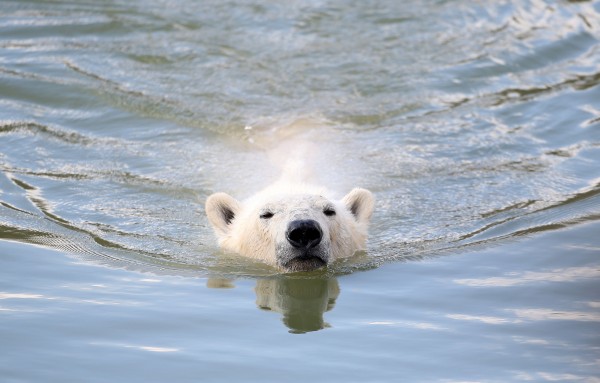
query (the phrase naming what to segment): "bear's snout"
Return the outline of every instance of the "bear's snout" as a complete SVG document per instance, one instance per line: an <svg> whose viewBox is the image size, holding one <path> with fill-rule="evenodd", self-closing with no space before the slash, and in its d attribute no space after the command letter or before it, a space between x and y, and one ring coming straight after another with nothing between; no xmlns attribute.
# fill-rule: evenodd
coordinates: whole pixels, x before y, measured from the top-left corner
<svg viewBox="0 0 600 383"><path fill-rule="evenodd" d="M321 242L323 235L320 225L314 220L295 220L289 223L286 233L286 237L288 241L293 247L306 250L316 247Z"/></svg>

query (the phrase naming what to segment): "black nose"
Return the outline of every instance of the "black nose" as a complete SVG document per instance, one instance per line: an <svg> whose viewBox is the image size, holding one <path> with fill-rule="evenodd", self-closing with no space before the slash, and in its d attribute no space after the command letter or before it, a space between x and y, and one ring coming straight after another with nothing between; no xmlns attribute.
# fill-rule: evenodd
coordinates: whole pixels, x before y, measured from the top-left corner
<svg viewBox="0 0 600 383"><path fill-rule="evenodd" d="M296 220L289 223L286 235L288 242L293 246L297 248L308 249L312 248L318 245L322 238L322 232L318 223L313 220Z"/></svg>

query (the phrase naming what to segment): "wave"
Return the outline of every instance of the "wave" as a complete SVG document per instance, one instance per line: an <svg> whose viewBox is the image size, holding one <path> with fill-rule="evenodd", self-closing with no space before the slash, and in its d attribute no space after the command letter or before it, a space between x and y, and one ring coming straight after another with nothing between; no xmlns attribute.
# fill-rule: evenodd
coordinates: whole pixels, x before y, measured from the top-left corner
<svg viewBox="0 0 600 383"><path fill-rule="evenodd" d="M196 249L196 258L174 258L170 254L148 251L138 248L131 248L79 227L52 213L43 201L30 199L42 214L22 209L0 200L0 210L4 222L0 223L0 239L39 245L58 250L93 263L145 272L191 276L262 277L277 274L277 270L256 262L239 257L220 253L215 248L210 256L206 254L212 248ZM553 204L524 213L521 208L533 206L536 201L528 201L484 214L486 218L497 216L513 211L520 211L518 215L494 221L471 232L462 234L456 241L440 238L407 242L379 241L371 244L368 251L337 263L331 269L317 273L333 276L368 270L389 262L410 261L454 253L475 250L504 243L533 235L572 227L587 222L600 220L600 183ZM28 190L31 186L12 179L18 186ZM119 232L120 236L133 237L135 233ZM143 243L147 238L140 236L138 242Z"/></svg>

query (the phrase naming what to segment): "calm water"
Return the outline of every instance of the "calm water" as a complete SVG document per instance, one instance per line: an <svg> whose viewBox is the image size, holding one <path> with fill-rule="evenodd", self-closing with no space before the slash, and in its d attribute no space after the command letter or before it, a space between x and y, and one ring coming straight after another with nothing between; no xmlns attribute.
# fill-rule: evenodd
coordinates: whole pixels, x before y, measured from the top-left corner
<svg viewBox="0 0 600 383"><path fill-rule="evenodd" d="M1 1L0 9L0 382L319 381L495 382L520 381L600 382L600 1L247 1ZM378 198L368 251L323 272L283 276L270 267L219 252L202 208L206 196L222 190L243 199L276 179L281 142L310 142L315 179L342 196L355 185L371 189Z"/></svg>

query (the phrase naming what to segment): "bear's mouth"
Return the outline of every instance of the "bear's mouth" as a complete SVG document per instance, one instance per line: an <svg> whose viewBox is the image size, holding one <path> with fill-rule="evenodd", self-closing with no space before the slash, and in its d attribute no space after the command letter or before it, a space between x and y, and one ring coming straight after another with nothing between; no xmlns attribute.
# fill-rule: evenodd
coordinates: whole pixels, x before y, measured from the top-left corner
<svg viewBox="0 0 600 383"><path fill-rule="evenodd" d="M286 270L291 272L310 271L326 266L327 262L320 257L308 254L304 254L294 258L282 265Z"/></svg>

